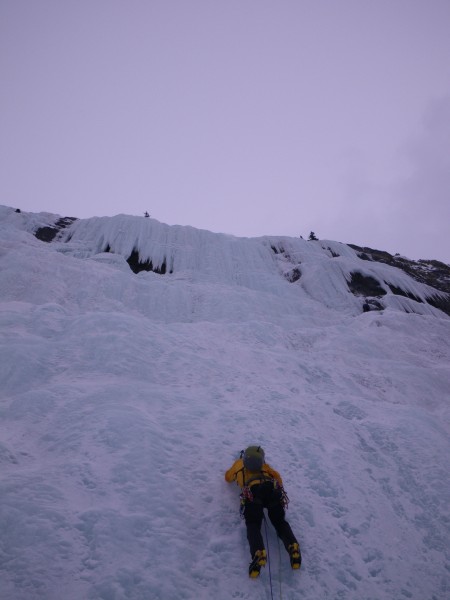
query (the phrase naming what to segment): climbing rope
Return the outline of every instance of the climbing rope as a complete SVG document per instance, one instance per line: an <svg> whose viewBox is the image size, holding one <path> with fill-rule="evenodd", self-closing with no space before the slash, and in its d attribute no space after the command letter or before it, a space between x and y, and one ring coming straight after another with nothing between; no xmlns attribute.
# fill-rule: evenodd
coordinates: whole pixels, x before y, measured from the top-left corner
<svg viewBox="0 0 450 600"><path fill-rule="evenodd" d="M263 515L264 517L265 534L266 538L267 555L268 559L269 576L270 586L271 596L272 600L274 599L273 592L272 580L271 569L270 556L269 547L268 534L267 523L265 515Z"/></svg>
<svg viewBox="0 0 450 600"><path fill-rule="evenodd" d="M278 548L279 560L279 594L280 600L282 600L282 576L281 578L282 570L282 559L281 550L280 539L277 535Z"/></svg>

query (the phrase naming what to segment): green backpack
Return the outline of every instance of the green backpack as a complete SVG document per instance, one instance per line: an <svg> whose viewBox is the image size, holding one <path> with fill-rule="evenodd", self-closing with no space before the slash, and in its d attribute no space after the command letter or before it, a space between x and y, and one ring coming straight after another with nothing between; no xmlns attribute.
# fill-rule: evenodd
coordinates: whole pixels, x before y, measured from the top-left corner
<svg viewBox="0 0 450 600"><path fill-rule="evenodd" d="M265 454L263 449L259 446L250 446L244 451L242 456L244 465L245 468L250 471L253 472L261 471L265 460Z"/></svg>

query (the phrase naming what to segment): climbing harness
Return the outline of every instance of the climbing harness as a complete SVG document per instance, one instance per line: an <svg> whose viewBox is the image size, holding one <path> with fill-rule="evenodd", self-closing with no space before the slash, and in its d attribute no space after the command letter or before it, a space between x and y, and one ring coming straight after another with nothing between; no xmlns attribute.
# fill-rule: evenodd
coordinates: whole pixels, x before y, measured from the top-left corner
<svg viewBox="0 0 450 600"><path fill-rule="evenodd" d="M279 483L268 476L264 477L264 473L262 478L260 476L250 479L242 489L240 496L240 514L241 518L245 518L244 517L245 506L247 502L254 502L254 496L251 490L251 486L248 484L257 479L264 479L267 481L273 481L274 488L280 492L280 502L284 509L287 510L290 501L288 496L283 487ZM243 473L244 482L245 484L245 478Z"/></svg>
<svg viewBox="0 0 450 600"><path fill-rule="evenodd" d="M284 492L283 488L267 473L262 470L258 473L253 475L248 479L246 479L246 470L244 466L242 469L237 472L235 478L237 477L238 473L242 473L242 477L243 485L242 490L240 496L240 514L241 518L244 518L244 512L246 503L255 501L254 496L251 490L252 484L255 484L255 482L259 482L264 483L269 481L273 483L275 489L281 487L282 493Z"/></svg>

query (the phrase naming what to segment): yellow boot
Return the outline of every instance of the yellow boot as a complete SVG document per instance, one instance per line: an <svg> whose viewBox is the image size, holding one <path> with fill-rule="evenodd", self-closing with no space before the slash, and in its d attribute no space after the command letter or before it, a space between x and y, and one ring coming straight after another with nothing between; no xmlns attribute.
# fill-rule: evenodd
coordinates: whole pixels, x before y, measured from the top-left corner
<svg viewBox="0 0 450 600"><path fill-rule="evenodd" d="M290 561L292 569L299 569L301 565L301 555L299 545L298 543L292 543L294 544L289 545L288 549L290 558Z"/></svg>
<svg viewBox="0 0 450 600"><path fill-rule="evenodd" d="M267 554L265 549L256 551L253 559L249 567L249 576L252 578L257 578L260 573L261 567L265 566L267 562Z"/></svg>

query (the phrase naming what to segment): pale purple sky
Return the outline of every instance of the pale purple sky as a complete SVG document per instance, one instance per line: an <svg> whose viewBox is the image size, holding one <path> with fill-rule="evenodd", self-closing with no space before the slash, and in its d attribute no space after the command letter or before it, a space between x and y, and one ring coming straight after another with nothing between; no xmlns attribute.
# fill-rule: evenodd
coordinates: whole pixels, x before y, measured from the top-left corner
<svg viewBox="0 0 450 600"><path fill-rule="evenodd" d="M307 236L312 229L318 236L398 252L414 258L434 258L450 262L450 0L0 0L0 203L35 212L45 211L80 217L144 213L169 224L183 224L241 236L278 235Z"/></svg>

